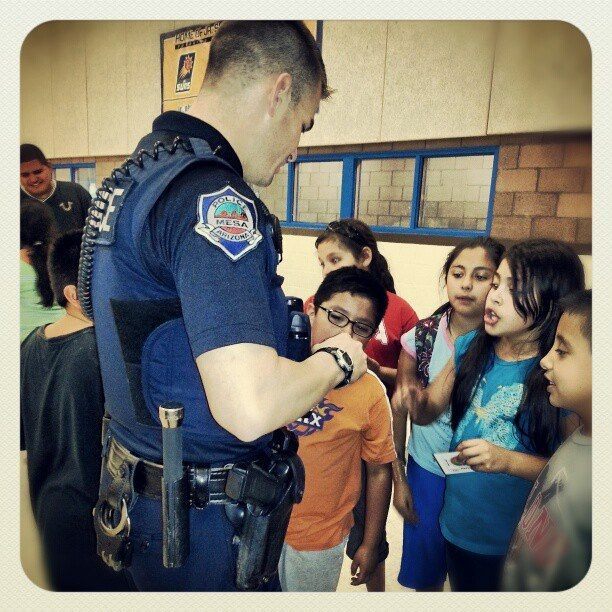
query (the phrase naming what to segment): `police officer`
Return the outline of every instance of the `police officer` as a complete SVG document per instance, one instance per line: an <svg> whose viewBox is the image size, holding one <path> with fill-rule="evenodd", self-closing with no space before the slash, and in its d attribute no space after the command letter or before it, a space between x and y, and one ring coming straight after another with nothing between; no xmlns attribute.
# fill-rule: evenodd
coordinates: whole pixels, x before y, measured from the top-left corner
<svg viewBox="0 0 612 612"><path fill-rule="evenodd" d="M315 41L302 22L239 22L224 22L213 39L203 87L189 113L165 112L154 121L152 133L142 139L131 159L106 184L106 203L90 218L90 233L83 246L79 291L83 302L92 304L110 424L97 513L114 527L102 536L102 554L118 567L126 566L138 590L236 590L235 530L221 504L214 503L218 472L210 471L189 479L190 554L182 568L165 568L162 562L160 480L162 440L158 407L169 400L184 406L183 457L185 464L215 468L258 459L270 442L270 432L302 416L332 388L358 379L366 370L366 358L359 343L343 333L314 348L320 350L301 363L284 358L287 329L286 305L276 270L280 238L276 235L272 216L247 183L268 186L282 165L296 157L300 134L312 128L320 100L329 96L324 64ZM85 273L93 268L91 284Z"/></svg>

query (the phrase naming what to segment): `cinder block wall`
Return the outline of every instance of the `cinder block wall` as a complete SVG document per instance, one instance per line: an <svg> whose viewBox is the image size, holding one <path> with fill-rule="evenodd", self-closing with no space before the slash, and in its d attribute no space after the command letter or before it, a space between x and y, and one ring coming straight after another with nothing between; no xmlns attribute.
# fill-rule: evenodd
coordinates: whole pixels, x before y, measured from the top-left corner
<svg viewBox="0 0 612 612"><path fill-rule="evenodd" d="M529 136L521 137L502 137L494 210L492 235L514 240L537 236L561 239L576 244L590 247L592 239L591 137L556 138L549 136Z"/></svg>

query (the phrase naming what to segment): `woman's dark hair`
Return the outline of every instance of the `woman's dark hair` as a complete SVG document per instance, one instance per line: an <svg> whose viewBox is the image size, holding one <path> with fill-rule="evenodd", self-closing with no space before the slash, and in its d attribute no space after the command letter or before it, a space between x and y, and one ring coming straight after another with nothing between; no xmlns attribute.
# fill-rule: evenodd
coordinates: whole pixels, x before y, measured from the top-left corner
<svg viewBox="0 0 612 612"><path fill-rule="evenodd" d="M504 257L510 268L515 287L512 296L514 306L518 314L525 320L530 317L534 320L528 329L533 331L538 347L538 357L543 358L553 345L556 327L560 314L559 301L565 294L584 289L584 270L579 258L569 246L561 242L544 239L532 239L520 242L509 248ZM559 442L559 411L550 405L542 370L538 359L526 375L520 406L515 417L515 423L525 447L541 455L550 456ZM481 327L472 341L459 366L451 399L452 413L451 424L455 430L465 414L483 376L493 364L495 339Z"/></svg>
<svg viewBox="0 0 612 612"><path fill-rule="evenodd" d="M445 284L450 269L457 258L464 250L480 248L484 249L488 257L494 265L495 269L499 266L505 250L505 248L501 243L494 239L486 236L483 236L465 240L456 245L449 253L442 268L440 278L444 279ZM448 301L436 310L433 314L438 314L445 311L450 315L449 303Z"/></svg>
<svg viewBox="0 0 612 612"><path fill-rule="evenodd" d="M55 219L49 206L35 200L27 199L21 202L20 215L20 249L28 249L30 261L36 273L36 289L41 298L40 304L45 307L52 307L54 298L47 269L47 258L50 245L56 235Z"/></svg>
<svg viewBox="0 0 612 612"><path fill-rule="evenodd" d="M372 252L372 260L367 270L376 277L386 290L392 293L396 293L394 283L386 258L379 252L376 239L368 225L358 219L348 218L329 223L323 232L316 240L315 244L316 248L325 241L333 239L340 243L344 248L350 252L357 261L361 260L363 247L369 247Z"/></svg>

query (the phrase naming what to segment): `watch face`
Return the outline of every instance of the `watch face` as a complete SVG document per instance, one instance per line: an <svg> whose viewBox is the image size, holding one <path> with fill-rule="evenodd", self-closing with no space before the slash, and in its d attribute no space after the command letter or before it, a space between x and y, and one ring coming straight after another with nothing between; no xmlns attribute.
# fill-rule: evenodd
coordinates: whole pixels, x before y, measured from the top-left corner
<svg viewBox="0 0 612 612"><path fill-rule="evenodd" d="M348 368L352 368L353 366L352 360L348 353L341 351L340 353L340 357L346 364Z"/></svg>

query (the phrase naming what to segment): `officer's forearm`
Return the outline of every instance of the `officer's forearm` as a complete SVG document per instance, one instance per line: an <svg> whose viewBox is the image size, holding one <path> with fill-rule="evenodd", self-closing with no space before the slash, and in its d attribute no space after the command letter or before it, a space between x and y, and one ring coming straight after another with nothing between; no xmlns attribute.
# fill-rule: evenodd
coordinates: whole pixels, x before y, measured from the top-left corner
<svg viewBox="0 0 612 612"><path fill-rule="evenodd" d="M318 353L299 363L280 357L272 348L251 344L239 344L214 350L199 356L196 361L198 366L211 412L219 424L242 441L251 441L299 418L320 401L327 392L341 382L345 376L329 353Z"/></svg>
<svg viewBox="0 0 612 612"><path fill-rule="evenodd" d="M389 463L379 465L366 463L367 474L366 489L366 496L365 519L364 533L362 545L374 548L378 546L381 540L390 504L392 479L391 476L391 464Z"/></svg>

